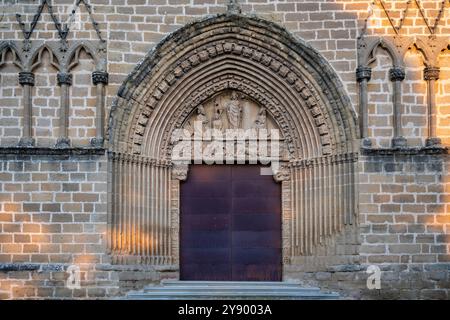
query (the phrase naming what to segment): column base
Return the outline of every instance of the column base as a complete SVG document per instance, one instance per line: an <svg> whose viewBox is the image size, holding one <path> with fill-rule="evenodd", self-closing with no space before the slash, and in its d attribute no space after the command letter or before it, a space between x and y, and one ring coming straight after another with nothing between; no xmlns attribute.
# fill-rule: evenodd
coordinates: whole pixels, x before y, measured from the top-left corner
<svg viewBox="0 0 450 320"><path fill-rule="evenodd" d="M365 147L367 148L372 146L372 142L371 139L367 138L363 138L362 140L361 138L361 147Z"/></svg>
<svg viewBox="0 0 450 320"><path fill-rule="evenodd" d="M29 137L22 137L19 141L18 146L21 147L33 147L35 144L35 140L33 138Z"/></svg>
<svg viewBox="0 0 450 320"><path fill-rule="evenodd" d="M96 138L92 138L90 142L91 146L97 148L103 148L104 142L104 138L94 137Z"/></svg>
<svg viewBox="0 0 450 320"><path fill-rule="evenodd" d="M55 146L57 148L70 148L70 139L65 137L62 137L58 138L56 143Z"/></svg>
<svg viewBox="0 0 450 320"><path fill-rule="evenodd" d="M436 137L430 137L426 139L425 143L426 147L440 146L442 142L440 138Z"/></svg>
<svg viewBox="0 0 450 320"><path fill-rule="evenodd" d="M392 140L392 146L393 148L398 147L407 147L407 139L401 136L399 137L394 137Z"/></svg>

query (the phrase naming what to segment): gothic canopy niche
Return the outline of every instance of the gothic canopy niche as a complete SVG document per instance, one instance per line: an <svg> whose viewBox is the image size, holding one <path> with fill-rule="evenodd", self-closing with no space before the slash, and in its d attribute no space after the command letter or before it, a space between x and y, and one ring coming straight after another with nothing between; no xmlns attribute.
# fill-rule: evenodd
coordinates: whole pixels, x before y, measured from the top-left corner
<svg viewBox="0 0 450 320"><path fill-rule="evenodd" d="M269 117L275 121L286 142L291 159L307 159L342 153L353 152L353 142L357 136L355 118L340 82L328 63L312 48L275 24L258 18L239 15L219 15L189 24L167 37L141 62L119 90L119 96L111 113L109 135L111 150L116 152L142 155L155 159L170 159L170 136L173 130L180 127L198 106L224 91L233 90L250 97L257 103L265 108Z"/></svg>
<svg viewBox="0 0 450 320"><path fill-rule="evenodd" d="M179 181L187 178L187 166L173 166L172 155L174 149L173 132L177 129L185 129L192 134L194 120L198 120L210 129L278 129L282 164L274 179L282 181L283 195L283 260L286 264L294 257L313 255L317 247L355 221L356 212L354 179L358 129L349 101L337 76L323 57L311 47L275 24L258 18L235 14L222 14L191 23L170 35L151 51L129 76L121 87L111 111L108 134L110 155L111 188L109 206L109 246L114 263L142 263L156 265L177 265L179 245Z"/></svg>

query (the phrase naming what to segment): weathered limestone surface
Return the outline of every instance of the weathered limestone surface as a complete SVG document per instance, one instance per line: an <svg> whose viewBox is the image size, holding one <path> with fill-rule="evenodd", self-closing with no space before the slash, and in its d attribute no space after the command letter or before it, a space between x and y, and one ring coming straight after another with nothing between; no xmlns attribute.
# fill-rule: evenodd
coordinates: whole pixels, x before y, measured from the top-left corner
<svg viewBox="0 0 450 320"><path fill-rule="evenodd" d="M335 291L351 299L450 299L450 217L448 172L450 164L446 148L450 142L449 106L450 102L450 6L447 1L383 1L385 8L368 0L284 1L160 0L85 0L76 2L53 0L28 1L0 0L0 299L25 298L100 298L120 296L133 289L179 276L179 183L185 179L188 166L174 166L171 162L170 132L185 126L202 103L212 103L214 97L239 91L253 102L252 122L263 106L272 127L279 128L286 145L282 170L273 177L283 185L283 279L298 280ZM381 267L381 290L369 290L366 285L369 265ZM69 266L81 268L80 289L68 289ZM157 241L150 236L157 231Z"/></svg>

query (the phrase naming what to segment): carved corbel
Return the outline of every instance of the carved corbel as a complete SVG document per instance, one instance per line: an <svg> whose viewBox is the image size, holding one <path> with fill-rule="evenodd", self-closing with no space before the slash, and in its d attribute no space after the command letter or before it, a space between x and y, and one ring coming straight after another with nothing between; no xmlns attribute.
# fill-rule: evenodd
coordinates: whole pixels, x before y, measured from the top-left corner
<svg viewBox="0 0 450 320"><path fill-rule="evenodd" d="M172 179L181 181L185 181L186 180L188 175L189 165L187 164L174 164L172 168Z"/></svg>
<svg viewBox="0 0 450 320"><path fill-rule="evenodd" d="M286 163L280 163L279 162L278 167L274 167L273 163L272 165L273 175L274 179L276 182L289 181L291 177L291 174L289 165Z"/></svg>

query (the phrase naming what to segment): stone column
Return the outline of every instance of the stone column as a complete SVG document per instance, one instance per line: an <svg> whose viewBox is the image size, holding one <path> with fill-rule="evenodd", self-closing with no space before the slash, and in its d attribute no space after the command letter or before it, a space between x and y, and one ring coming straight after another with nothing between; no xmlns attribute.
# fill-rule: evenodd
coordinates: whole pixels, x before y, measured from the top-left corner
<svg viewBox="0 0 450 320"><path fill-rule="evenodd" d="M402 116L402 107L401 98L402 92L401 88L402 82L405 78L405 72L403 68L394 66L389 72L390 80L394 83L393 98L393 116L394 136L392 140L392 147L407 147L407 140L402 135L402 122L401 124Z"/></svg>
<svg viewBox="0 0 450 320"><path fill-rule="evenodd" d="M356 71L356 77L359 84L359 111L360 123L361 143L363 147L371 147L371 141L368 137L368 83L371 78L371 68L366 66L359 66Z"/></svg>
<svg viewBox="0 0 450 320"><path fill-rule="evenodd" d="M32 136L32 88L35 83L35 75L31 72L19 72L19 82L23 88L23 97L24 101L23 104L24 108L23 113L23 133L21 138L19 142L19 146L28 147L34 146L35 142Z"/></svg>
<svg viewBox="0 0 450 320"><path fill-rule="evenodd" d="M69 108L69 88L72 84L72 74L63 72L57 73L57 80L58 84L61 88L60 116L59 123L59 138L57 139L56 148L70 148L70 140L68 137Z"/></svg>
<svg viewBox="0 0 450 320"><path fill-rule="evenodd" d="M108 83L108 73L103 71L94 71L92 74L92 79L93 83L96 87L96 118L95 122L96 128L96 137L91 140L91 145L99 148L103 147L104 137L104 121L105 87Z"/></svg>
<svg viewBox="0 0 450 320"><path fill-rule="evenodd" d="M435 146L441 144L441 139L437 137L436 128L437 130L437 112L436 108L435 87L435 82L439 79L440 71L439 67L433 67L432 66L424 68L424 80L427 81L427 95L428 117L428 136L426 140L426 146Z"/></svg>

